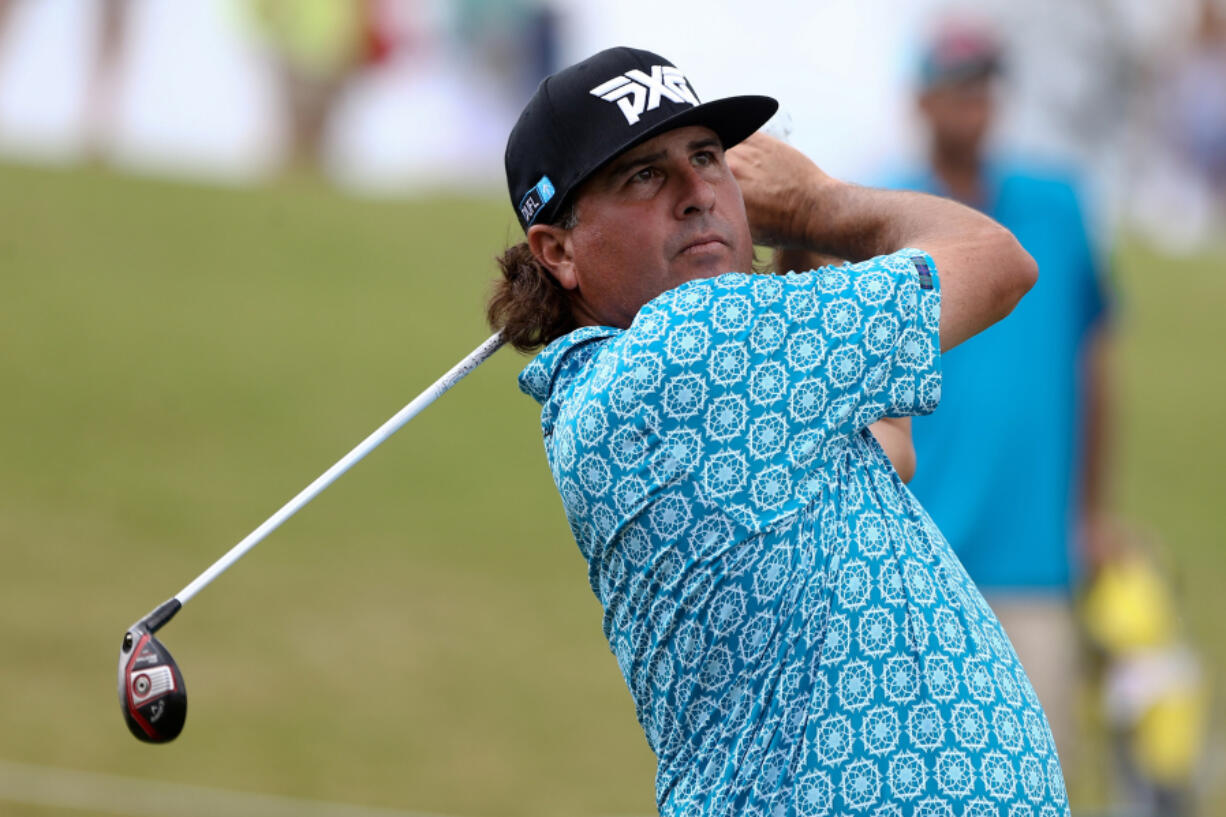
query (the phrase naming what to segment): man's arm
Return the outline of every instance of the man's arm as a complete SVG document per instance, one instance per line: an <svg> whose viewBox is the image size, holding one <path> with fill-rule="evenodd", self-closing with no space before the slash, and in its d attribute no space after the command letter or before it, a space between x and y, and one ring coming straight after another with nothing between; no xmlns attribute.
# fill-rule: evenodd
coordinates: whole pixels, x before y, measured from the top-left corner
<svg viewBox="0 0 1226 817"><path fill-rule="evenodd" d="M919 193L878 190L845 183L828 176L801 152L760 132L728 152L728 163L741 185L755 242L781 248L796 248L857 261L911 247L926 251L936 264L941 278L940 346L944 352L1006 316L1037 279L1037 265L1009 231L990 218L951 200Z"/></svg>
<svg viewBox="0 0 1226 817"><path fill-rule="evenodd" d="M1083 437L1079 537L1083 567L1090 577L1104 565L1118 558L1122 551L1120 526L1111 516L1108 499L1109 449L1112 436L1108 398L1110 387L1110 329L1101 323L1090 330L1084 353L1083 367L1084 411L1082 419Z"/></svg>

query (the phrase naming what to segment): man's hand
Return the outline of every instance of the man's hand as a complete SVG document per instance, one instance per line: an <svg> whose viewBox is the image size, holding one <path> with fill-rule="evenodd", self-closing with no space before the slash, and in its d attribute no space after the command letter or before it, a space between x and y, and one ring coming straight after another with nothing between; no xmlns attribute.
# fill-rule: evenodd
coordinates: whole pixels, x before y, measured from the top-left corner
<svg viewBox="0 0 1226 817"><path fill-rule="evenodd" d="M1130 556L1135 557L1138 546L1133 540L1137 538L1120 519L1108 512L1103 511L1085 515L1079 521L1076 533L1083 571L1087 580L1091 580L1105 567L1122 562Z"/></svg>
<svg viewBox="0 0 1226 817"><path fill-rule="evenodd" d="M803 233L805 219L799 215L812 209L821 190L834 181L801 152L781 141L759 131L726 153L727 164L740 184L754 243L776 247L805 247L807 238Z"/></svg>

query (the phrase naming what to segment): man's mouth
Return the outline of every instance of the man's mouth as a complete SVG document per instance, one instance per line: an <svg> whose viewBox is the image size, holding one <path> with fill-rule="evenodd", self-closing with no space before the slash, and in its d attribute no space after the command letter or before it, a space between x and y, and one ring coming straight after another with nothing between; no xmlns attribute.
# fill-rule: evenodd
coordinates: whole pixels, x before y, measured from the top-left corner
<svg viewBox="0 0 1226 817"><path fill-rule="evenodd" d="M708 252L719 251L727 247L727 243L718 235L703 235L687 243L682 249L680 254L685 255L700 254Z"/></svg>

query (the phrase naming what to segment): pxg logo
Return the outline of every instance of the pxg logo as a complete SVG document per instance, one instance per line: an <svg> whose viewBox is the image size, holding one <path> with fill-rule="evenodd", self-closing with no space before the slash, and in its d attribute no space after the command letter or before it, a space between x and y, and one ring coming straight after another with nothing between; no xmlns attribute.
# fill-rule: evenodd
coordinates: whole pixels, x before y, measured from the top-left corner
<svg viewBox="0 0 1226 817"><path fill-rule="evenodd" d="M639 69L633 69L615 77L591 89L591 94L607 101L616 103L630 125L636 124L644 112L657 109L663 98L678 104L699 105L698 99L680 70L672 66L652 65L650 76Z"/></svg>

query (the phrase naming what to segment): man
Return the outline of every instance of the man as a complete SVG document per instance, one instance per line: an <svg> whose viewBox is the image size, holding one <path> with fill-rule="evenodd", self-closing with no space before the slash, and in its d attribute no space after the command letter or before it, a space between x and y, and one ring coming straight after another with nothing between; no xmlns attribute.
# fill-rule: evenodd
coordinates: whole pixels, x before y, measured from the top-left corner
<svg viewBox="0 0 1226 817"><path fill-rule="evenodd" d="M897 180L893 186L950 196L986 213L1010 229L1039 264L1043 278L1011 317L956 350L945 359L941 410L914 422L913 437L919 466L909 486L947 537L1005 628L1043 704L1067 774L1077 758L1075 706L1080 689L1080 648L1071 595L1083 569L1106 556L1111 538L1103 518L1105 296L1077 194L1068 180L1031 164L989 155L985 146L994 116L993 84L1002 66L1002 51L991 30L981 23L952 19L941 24L926 48L920 71L919 107L930 137L928 167Z"/></svg>
<svg viewBox="0 0 1226 817"><path fill-rule="evenodd" d="M867 427L880 418L931 411L940 396L939 355L1004 316L1036 279L1034 263L1005 229L967 207L934 197L863 189L832 180L798 152L754 132L776 109L768 97L737 97L701 104L683 74L655 53L616 47L545 79L507 140L508 187L527 240L507 251L489 310L491 321L521 350L548 344L520 375L521 388L541 402L545 452L604 615L604 628L657 761L656 802L664 815L1064 815L1062 774L1041 710L1007 640L941 535L902 484ZM738 273L753 269L753 241L796 246L863 262L790 276Z"/></svg>

